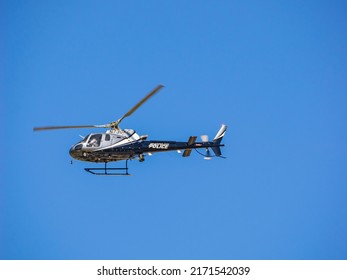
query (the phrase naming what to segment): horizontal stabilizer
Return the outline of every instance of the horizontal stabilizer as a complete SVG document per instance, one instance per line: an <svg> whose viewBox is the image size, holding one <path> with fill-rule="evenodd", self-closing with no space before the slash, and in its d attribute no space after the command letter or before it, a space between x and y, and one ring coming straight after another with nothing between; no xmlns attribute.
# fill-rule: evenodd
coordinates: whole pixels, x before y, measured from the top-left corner
<svg viewBox="0 0 347 280"><path fill-rule="evenodd" d="M190 136L188 140L187 145L190 146L194 144L196 142L197 136ZM192 149L186 149L183 154L183 157L189 157L192 151Z"/></svg>
<svg viewBox="0 0 347 280"><path fill-rule="evenodd" d="M189 157L192 151L192 149L188 149L184 151L183 156L184 157Z"/></svg>
<svg viewBox="0 0 347 280"><path fill-rule="evenodd" d="M188 141L188 145L190 145L194 144L197 138L197 136L190 136L189 140Z"/></svg>

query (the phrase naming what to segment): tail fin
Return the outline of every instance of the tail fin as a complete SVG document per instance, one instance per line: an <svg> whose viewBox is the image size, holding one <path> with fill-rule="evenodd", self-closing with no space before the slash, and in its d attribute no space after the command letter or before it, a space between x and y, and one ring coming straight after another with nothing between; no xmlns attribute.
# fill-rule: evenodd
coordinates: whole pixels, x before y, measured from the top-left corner
<svg viewBox="0 0 347 280"><path fill-rule="evenodd" d="M219 145L220 145L221 142L226 132L227 126L223 124L213 140L213 143ZM216 146L218 147L211 147L211 148L216 156L220 156L222 155L221 153L220 146Z"/></svg>

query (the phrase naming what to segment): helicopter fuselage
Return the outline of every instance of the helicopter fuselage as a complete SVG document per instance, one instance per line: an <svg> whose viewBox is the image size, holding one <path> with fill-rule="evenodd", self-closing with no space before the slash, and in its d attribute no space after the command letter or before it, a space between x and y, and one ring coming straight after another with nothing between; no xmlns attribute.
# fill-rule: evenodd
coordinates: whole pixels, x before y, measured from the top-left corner
<svg viewBox="0 0 347 280"><path fill-rule="evenodd" d="M224 145L213 142L195 142L196 136L194 141L183 142L155 140L149 141L146 140L147 136L140 136L130 129L126 129L117 133L113 133L109 131L105 133L90 134L81 141L75 144L70 150L70 155L74 158L78 160L92 162L102 162L106 163L109 162L133 159L137 158L141 161L143 161L145 155L150 155L153 153L171 151L191 150L193 149L219 147Z"/></svg>

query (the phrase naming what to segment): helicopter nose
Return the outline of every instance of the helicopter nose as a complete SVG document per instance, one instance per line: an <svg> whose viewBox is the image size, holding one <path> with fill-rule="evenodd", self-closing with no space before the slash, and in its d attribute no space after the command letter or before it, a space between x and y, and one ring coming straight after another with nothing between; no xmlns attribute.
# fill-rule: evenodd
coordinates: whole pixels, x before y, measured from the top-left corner
<svg viewBox="0 0 347 280"><path fill-rule="evenodd" d="M70 149L70 151L69 152L72 157L75 158L80 152L83 146L82 144L78 144L74 146Z"/></svg>
<svg viewBox="0 0 347 280"><path fill-rule="evenodd" d="M76 147L72 147L69 151L70 156L74 158L75 158L76 152L74 148Z"/></svg>

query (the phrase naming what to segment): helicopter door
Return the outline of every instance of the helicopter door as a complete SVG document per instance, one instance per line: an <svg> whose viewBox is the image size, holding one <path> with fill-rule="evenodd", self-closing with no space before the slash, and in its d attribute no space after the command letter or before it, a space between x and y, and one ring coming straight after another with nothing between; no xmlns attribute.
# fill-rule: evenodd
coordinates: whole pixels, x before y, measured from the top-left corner
<svg viewBox="0 0 347 280"><path fill-rule="evenodd" d="M111 145L111 138L110 134L106 134L108 133L104 134L103 133L101 144L102 147L106 147L110 145Z"/></svg>

